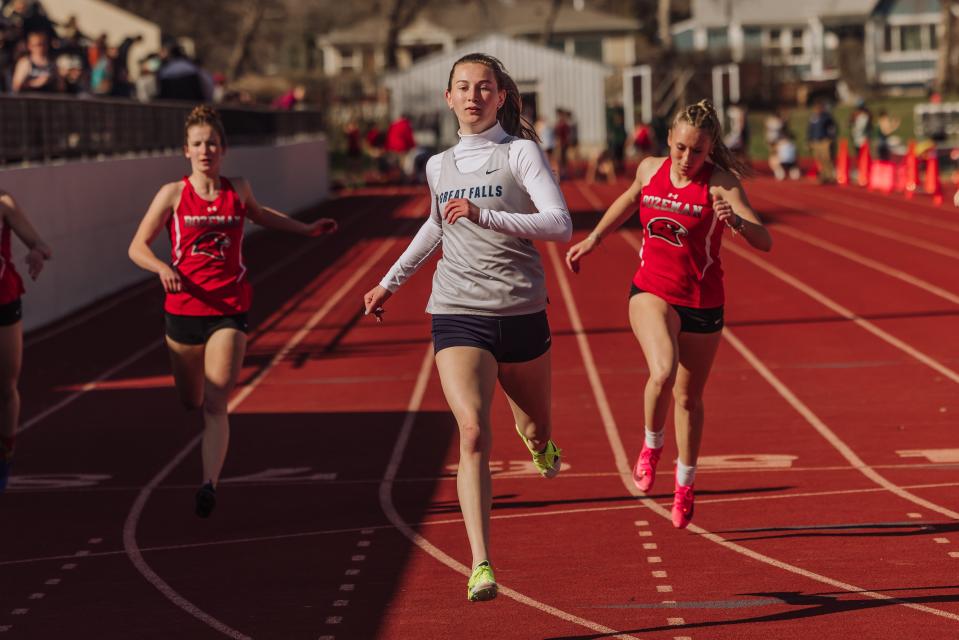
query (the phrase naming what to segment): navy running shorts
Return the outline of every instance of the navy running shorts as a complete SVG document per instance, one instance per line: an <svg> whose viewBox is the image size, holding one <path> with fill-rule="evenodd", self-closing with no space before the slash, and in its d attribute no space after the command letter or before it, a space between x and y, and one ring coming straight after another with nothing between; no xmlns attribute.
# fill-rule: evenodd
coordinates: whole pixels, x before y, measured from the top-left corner
<svg viewBox="0 0 959 640"><path fill-rule="evenodd" d="M709 308L695 308L672 304L670 305L678 314L681 321L681 332L709 334L721 331L724 325L724 306ZM631 282L629 297L645 292Z"/></svg>
<svg viewBox="0 0 959 640"><path fill-rule="evenodd" d="M190 316L173 314L166 312L165 317L166 336L175 342L190 345L200 345L205 344L211 335L218 330L229 328L248 333L248 321L246 313L221 316Z"/></svg>
<svg viewBox="0 0 959 640"><path fill-rule="evenodd" d="M0 305L0 326L8 326L18 323L22 318L22 302L20 297L10 302Z"/></svg>
<svg viewBox="0 0 959 640"><path fill-rule="evenodd" d="M545 310L536 313L516 316L501 316L497 317L457 314L433 314L432 319L432 333L435 353L449 347L462 346L475 347L489 351L499 363L519 363L534 360L548 351L551 345L551 335Z"/></svg>

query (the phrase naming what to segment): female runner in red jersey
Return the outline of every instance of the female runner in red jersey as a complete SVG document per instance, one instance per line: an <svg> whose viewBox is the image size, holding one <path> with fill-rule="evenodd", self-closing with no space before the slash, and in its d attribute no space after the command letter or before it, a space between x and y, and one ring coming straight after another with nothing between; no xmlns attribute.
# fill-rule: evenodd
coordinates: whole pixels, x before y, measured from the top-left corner
<svg viewBox="0 0 959 640"><path fill-rule="evenodd" d="M668 136L669 156L642 160L632 185L612 204L591 233L567 252L567 266L577 273L582 259L631 215L638 202L644 233L639 267L633 279L629 304L629 320L646 358L650 375L644 394L645 443L632 472L635 485L645 493L651 488L663 445L663 431L672 392L678 453L672 520L675 527L684 529L693 518L694 497L693 486L704 422L703 391L719 342L723 325L724 286L719 252L724 227L728 226L757 250L770 251L773 239L749 204L740 181L749 171L724 145L721 126L713 106L706 99L677 112Z"/></svg>
<svg viewBox="0 0 959 640"><path fill-rule="evenodd" d="M0 232L0 494L6 489L13 454L20 407L18 383L22 359L23 336L21 318L22 313L21 296L24 291L22 281L14 266L11 256L11 229L29 249L26 260L29 275L35 280L43 268L44 262L52 257L50 247L43 241L13 197L0 189L0 218L2 225Z"/></svg>
<svg viewBox="0 0 959 640"><path fill-rule="evenodd" d="M251 288L241 249L244 222L248 219L265 227L311 236L334 232L337 224L329 218L307 224L258 204L246 179L220 177L220 168L226 148L225 131L214 109L202 105L195 108L186 120L184 155L190 160L192 172L187 178L164 185L155 196L129 247L129 257L139 266L158 275L166 293L165 309L166 341L170 351L174 380L182 402L190 409L203 408L204 429L202 442L203 484L196 494L196 514L208 518L216 503L216 488L227 451L229 438L227 403L239 375L246 346L247 314L251 301ZM170 265L157 257L148 246L165 226L170 236L172 256Z"/></svg>

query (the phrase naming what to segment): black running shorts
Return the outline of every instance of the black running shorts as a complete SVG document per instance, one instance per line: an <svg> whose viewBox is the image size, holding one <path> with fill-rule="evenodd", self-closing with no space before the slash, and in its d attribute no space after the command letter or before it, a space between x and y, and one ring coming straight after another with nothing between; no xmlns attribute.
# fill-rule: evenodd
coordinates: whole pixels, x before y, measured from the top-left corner
<svg viewBox="0 0 959 640"><path fill-rule="evenodd" d="M551 345L551 335L545 310L533 314L496 317L454 314L433 314L432 319L432 332L435 354L448 347L467 346L488 350L500 363L519 363L534 360L548 351Z"/></svg>
<svg viewBox="0 0 959 640"><path fill-rule="evenodd" d="M8 326L18 323L22 318L22 303L21 298L18 298L6 304L0 305L0 326Z"/></svg>
<svg viewBox="0 0 959 640"><path fill-rule="evenodd" d="M205 344L211 335L218 330L229 328L248 333L248 321L246 313L222 316L189 316L173 314L166 312L165 318L166 335L175 342L190 345L200 345Z"/></svg>
<svg viewBox="0 0 959 640"><path fill-rule="evenodd" d="M681 320L681 332L706 334L721 331L724 325L724 306L709 308L695 308L672 304L672 308L676 310ZM645 291L638 288L635 284L631 283L629 298Z"/></svg>

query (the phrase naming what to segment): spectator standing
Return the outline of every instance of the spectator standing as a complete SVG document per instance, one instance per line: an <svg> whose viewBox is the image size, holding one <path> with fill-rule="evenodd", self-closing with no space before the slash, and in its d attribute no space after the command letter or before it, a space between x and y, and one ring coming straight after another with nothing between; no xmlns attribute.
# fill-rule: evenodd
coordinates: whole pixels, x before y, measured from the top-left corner
<svg viewBox="0 0 959 640"><path fill-rule="evenodd" d="M884 110L880 110L877 119L877 155L880 160L889 160L891 153L891 145L893 134L901 124L901 120L897 117L891 116Z"/></svg>
<svg viewBox="0 0 959 640"><path fill-rule="evenodd" d="M30 92L55 93L63 91L63 82L50 52L49 41L49 36L46 32L34 31L27 34L27 54L18 60L13 76L12 83L13 91L17 93Z"/></svg>
<svg viewBox="0 0 959 640"><path fill-rule="evenodd" d="M853 111L851 112L849 121L850 135L850 140L856 152L861 148L863 144L868 144L871 140L873 124L872 121L872 114L866 106L864 101L860 99L857 102Z"/></svg>
<svg viewBox="0 0 959 640"><path fill-rule="evenodd" d="M385 145L385 149L391 158L394 165L399 167L405 178L412 174L411 157L411 152L416 146L411 123L407 114L402 114L391 123L387 131Z"/></svg>
<svg viewBox="0 0 959 640"><path fill-rule="evenodd" d="M272 104L272 108L284 111L293 111L305 102L306 90L305 86L298 84L293 87L288 91L276 98Z"/></svg>
<svg viewBox="0 0 959 640"><path fill-rule="evenodd" d="M823 103L820 101L815 103L807 128L807 141L817 167L817 172L819 183L835 183L835 171L832 159L832 146L836 136L836 123Z"/></svg>

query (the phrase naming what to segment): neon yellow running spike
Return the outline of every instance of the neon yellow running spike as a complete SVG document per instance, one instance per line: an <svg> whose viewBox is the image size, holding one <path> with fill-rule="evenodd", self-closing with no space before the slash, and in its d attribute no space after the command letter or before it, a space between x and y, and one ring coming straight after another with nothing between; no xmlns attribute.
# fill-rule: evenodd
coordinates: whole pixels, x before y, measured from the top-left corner
<svg viewBox="0 0 959 640"><path fill-rule="evenodd" d="M543 451L539 452L533 450L529 440L521 432L518 425L516 425L517 432L525 443L531 454L534 465L542 476L549 479L557 476L561 469L561 456L562 450L556 446L552 440L547 441L547 445Z"/></svg>
<svg viewBox="0 0 959 640"><path fill-rule="evenodd" d="M469 601L486 601L494 599L497 595L498 588L493 571L488 561L484 561L477 566L473 571L469 579L467 595Z"/></svg>

